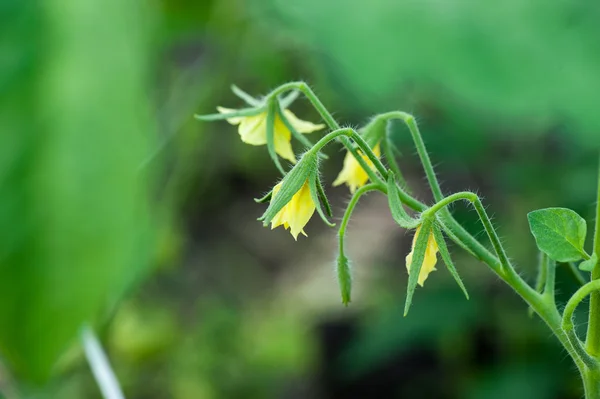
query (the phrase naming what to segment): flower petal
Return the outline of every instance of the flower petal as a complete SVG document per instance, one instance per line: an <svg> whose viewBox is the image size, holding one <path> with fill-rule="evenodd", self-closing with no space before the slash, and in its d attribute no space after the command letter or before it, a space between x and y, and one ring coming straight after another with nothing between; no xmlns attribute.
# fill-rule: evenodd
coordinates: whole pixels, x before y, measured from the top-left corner
<svg viewBox="0 0 600 399"><path fill-rule="evenodd" d="M296 163L296 157L293 151L291 144L291 133L278 116L277 116L275 120L274 127L274 144L276 153L280 155L283 158L289 161L294 164Z"/></svg>
<svg viewBox="0 0 600 399"><path fill-rule="evenodd" d="M286 214L286 209L287 205L279 211L272 220L271 223L271 229L273 229L281 225L286 224L285 220ZM278 183L278 184L274 186L272 192L272 197L270 198L274 198L278 191L280 190L282 183ZM284 227L287 229L287 226Z"/></svg>
<svg viewBox="0 0 600 399"><path fill-rule="evenodd" d="M264 112L254 116L243 117L239 126L238 131L243 142L252 145L264 145L267 143L266 134L266 112Z"/></svg>
<svg viewBox="0 0 600 399"><path fill-rule="evenodd" d="M322 129L326 126L323 124L314 124L308 121L301 120L297 117L290 110L286 109L282 111L289 122L298 132L303 133L310 133Z"/></svg>
<svg viewBox="0 0 600 399"><path fill-rule="evenodd" d="M437 259L438 246L432 233L430 233L427 244L425 255L421 269L419 274L418 283L421 286L423 286L425 281L430 273L435 270L435 266ZM418 235L420 231L420 225L416 230L413 240L411 252L406 256L406 265L409 275L410 271L414 249Z"/></svg>
<svg viewBox="0 0 600 399"><path fill-rule="evenodd" d="M311 196L308 182L306 182L298 192L294 196L288 205L288 222L290 226L290 231L296 240L299 233L307 234L302 231L314 213L316 208Z"/></svg>
<svg viewBox="0 0 600 399"><path fill-rule="evenodd" d="M343 167L340 173L333 183L333 186L337 186L346 183L350 189L351 193L355 192L357 188L362 187L369 179L367 174L350 152L347 152L344 161ZM378 157L380 156L380 147L378 143L373 149L374 154ZM362 155L363 158L370 167L374 168L373 164L366 155Z"/></svg>

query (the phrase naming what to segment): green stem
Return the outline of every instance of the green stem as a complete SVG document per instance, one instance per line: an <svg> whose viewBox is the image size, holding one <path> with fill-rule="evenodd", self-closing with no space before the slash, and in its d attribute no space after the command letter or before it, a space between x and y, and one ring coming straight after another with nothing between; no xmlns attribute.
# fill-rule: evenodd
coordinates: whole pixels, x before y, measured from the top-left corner
<svg viewBox="0 0 600 399"><path fill-rule="evenodd" d="M271 97L276 96L284 92L294 89L298 90L306 96L329 127L332 130L341 130L340 126L326 108L309 86L303 82L292 82L283 85L277 88L266 96ZM369 145L357 134L352 138L361 148L363 152L375 166L385 180L387 177L387 171L377 156L372 151ZM371 169L349 140L343 136L339 136L339 140L355 158L359 164L369 176L371 181L383 184L382 180L372 173L369 173Z"/></svg>
<svg viewBox="0 0 600 399"><path fill-rule="evenodd" d="M594 356L600 356L600 293L595 292L591 294L589 312L588 328L586 338L586 348L589 353ZM596 212L594 244L594 253L596 256L597 261L596 266L592 269L591 280L593 281L600 278L600 167L599 165L598 180L597 207Z"/></svg>
<svg viewBox="0 0 600 399"><path fill-rule="evenodd" d="M566 262L562 264L569 270L569 272L575 281L581 286L585 285L587 281L574 263L575 262Z"/></svg>
<svg viewBox="0 0 600 399"><path fill-rule="evenodd" d="M359 188L353 195L347 207L341 222L338 234L339 244L339 250L341 254L344 254L344 242L347 226L353 211L361 196L366 193L370 191L379 190L377 191L385 192L381 185L374 183L370 183Z"/></svg>
<svg viewBox="0 0 600 399"><path fill-rule="evenodd" d="M507 273L513 277L520 278L513 268L507 256L498 236L484 207L477 195L471 192L459 192L444 198L435 204L427 210L423 212L423 217L433 215L445 208L453 202L460 200L466 200L472 204L477 212L483 224L487 234L495 250L500 262L501 268L497 270L497 264L490 265L499 275L504 275L503 271Z"/></svg>
<svg viewBox="0 0 600 399"><path fill-rule="evenodd" d="M428 153L425 146L423 139L414 116L405 112L399 111L393 111L387 113L381 114L380 117L388 119L400 119L405 123L409 130L414 141L417 152L422 164L435 201L441 201L444 197Z"/></svg>
<svg viewBox="0 0 600 399"><path fill-rule="evenodd" d="M356 141L360 148L368 154L370 153L372 157L377 158L368 145L360 136L360 135L350 128L342 128L333 131L327 134L318 141L309 151L310 152L317 154L328 144L335 139L342 141L342 139L348 142L348 149L353 155L367 174L372 182L380 184L383 184L382 179L378 176L366 162L349 140L348 137Z"/></svg>
<svg viewBox="0 0 600 399"><path fill-rule="evenodd" d="M585 399L600 399L600 372L596 370L585 370L582 374L583 384L584 382Z"/></svg>
<svg viewBox="0 0 600 399"><path fill-rule="evenodd" d="M583 346L579 338L575 335L573 321L573 315L577 306L589 295L600 290L600 280L595 280L586 284L576 291L566 304L563 314L562 327L572 344L578 355L585 365L587 369L599 371L599 366L598 361Z"/></svg>
<svg viewBox="0 0 600 399"><path fill-rule="evenodd" d="M549 305L539 294L523 281L521 277L509 266L504 274L501 270L505 264L510 266L503 248L480 201L476 208L499 257L497 258L470 234L455 220L447 209L443 209L439 219L443 227L449 230L462 246L467 246L476 257L485 263L519 294L540 316L546 323L572 357L579 369L583 371L583 365L570 342L561 327L561 318L556 307ZM424 144L414 118L408 114L394 111L394 115L405 121L413 137L435 199L439 201L444 199ZM270 95L276 95L289 90L296 89L304 93L327 124L333 130L338 130L340 127L311 89L303 82L292 82L281 86L273 91ZM420 212L426 211L427 206L400 189L398 192L402 202L414 210ZM347 137L340 135L339 140L353 155L366 172L370 169Z"/></svg>
<svg viewBox="0 0 600 399"><path fill-rule="evenodd" d="M544 261L546 270L544 290L543 295L550 304L555 307L555 280L556 266L556 262L552 260L545 254L543 254L544 259L541 260Z"/></svg>
<svg viewBox="0 0 600 399"><path fill-rule="evenodd" d="M397 180L404 186L406 186L406 183L402 173L397 162L396 161L395 156L393 152L391 140L386 133L386 137L382 141L381 145L383 154L388 162L390 168L394 174Z"/></svg>
<svg viewBox="0 0 600 399"><path fill-rule="evenodd" d="M536 281L535 290L541 294L544 290L545 285L549 262L548 256L544 252L540 252L539 259L538 272L538 276Z"/></svg>

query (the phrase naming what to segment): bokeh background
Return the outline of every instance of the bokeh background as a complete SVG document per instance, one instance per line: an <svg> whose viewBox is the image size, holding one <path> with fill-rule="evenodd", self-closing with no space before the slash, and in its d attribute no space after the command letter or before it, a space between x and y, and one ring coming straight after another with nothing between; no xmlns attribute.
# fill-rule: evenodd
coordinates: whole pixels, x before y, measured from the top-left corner
<svg viewBox="0 0 600 399"><path fill-rule="evenodd" d="M385 198L374 193L361 200L349 227L347 246L354 268L354 296L350 307L342 307L334 272L337 234L314 217L297 243L283 228L271 231L256 221L265 207L252 201L270 188L279 177L264 148L243 145L234 127L224 122L202 123L193 119L193 113L213 113L217 104L233 108L243 105L228 89L233 83L258 96L287 81L306 80L342 125L361 126L375 113L399 109L415 114L446 194L467 188L481 193L512 259L530 282L535 279L536 247L527 225L526 212L549 206L571 207L591 222L593 217L600 132L600 4L592 1L506 1L493 3L471 1L245 0L197 1L187 0L27 1L0 1L0 228L0 356L5 366L0 372L1 397L17 387L23 397L101 398L78 343L77 332L82 323L91 323L102 340L128 398L549 398L581 398L580 380L569 358L537 317L529 317L524 303L487 269L454 245L450 249L472 298L466 301L444 267L431 275L424 288L417 290L409 317L402 317L407 277L404 262L412 237L392 222ZM402 169L418 199L431 201L413 145L404 126L394 126ZM331 188L344 156L332 146L321 171L338 221L350 196L345 187ZM458 205L453 212L482 242L486 239L473 211ZM564 269L557 270L558 301L563 303L578 285ZM316 122L319 117L304 98L292 107L299 117Z"/></svg>

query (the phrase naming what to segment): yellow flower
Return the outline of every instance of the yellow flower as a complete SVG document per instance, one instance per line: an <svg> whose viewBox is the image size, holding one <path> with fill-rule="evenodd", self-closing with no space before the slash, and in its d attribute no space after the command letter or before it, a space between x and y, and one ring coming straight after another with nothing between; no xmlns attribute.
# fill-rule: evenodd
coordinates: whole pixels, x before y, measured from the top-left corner
<svg viewBox="0 0 600 399"><path fill-rule="evenodd" d="M243 142L254 146L264 145L267 143L266 128L267 111L251 116L232 117L226 120L233 125L239 125L238 131ZM295 163L296 159L291 146L291 133L282 120L279 115L276 115L274 123L274 145L276 153L290 162ZM310 133L326 127L322 124L314 124L310 122L301 120L294 115L290 110L286 109L283 112L289 123L300 133ZM228 113L233 112L236 110L220 107L216 109L221 113Z"/></svg>
<svg viewBox="0 0 600 399"><path fill-rule="evenodd" d="M271 228L273 229L283 224L285 230L289 228L292 235L296 240L300 233L307 236L303 229L310 219L315 211L316 207L311 196L308 179L304 184L294 195L291 199L275 216L271 222ZM281 187L281 182L273 188L273 199Z"/></svg>
<svg viewBox="0 0 600 399"><path fill-rule="evenodd" d="M347 152L344 161L343 167L333 184L333 186L338 186L345 183L349 188L352 193L365 184L369 179L367 174L350 152ZM380 156L380 147L378 143L373 149L374 154L378 157ZM363 158L372 170L374 167L373 163L370 161L366 155L362 155Z"/></svg>
<svg viewBox="0 0 600 399"><path fill-rule="evenodd" d="M424 260L419 274L418 283L422 287L424 283L430 273L435 270L435 265L437 261L438 244L435 240L433 233L431 232L428 239ZM406 265L409 275L414 250L421 226L417 227L413 240L411 252L406 256Z"/></svg>

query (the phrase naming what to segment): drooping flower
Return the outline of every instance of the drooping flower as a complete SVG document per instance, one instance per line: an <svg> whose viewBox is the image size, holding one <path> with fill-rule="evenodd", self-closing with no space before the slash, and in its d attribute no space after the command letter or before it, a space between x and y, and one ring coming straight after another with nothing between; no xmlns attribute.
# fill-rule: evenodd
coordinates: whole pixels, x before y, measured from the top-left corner
<svg viewBox="0 0 600 399"><path fill-rule="evenodd" d="M232 117L226 120L233 125L239 125L238 131L243 142L252 145L258 146L267 144L267 112L263 111L256 115ZM274 142L275 152L283 158L293 163L297 162L293 152L291 144L291 132L287 127L278 114L274 118ZM281 110L289 123L297 132L306 134L325 128L324 124L314 124L310 122L299 119L288 109ZM223 114L228 113L236 111L235 110L222 107L217 107L218 111Z"/></svg>
<svg viewBox="0 0 600 399"><path fill-rule="evenodd" d="M347 184L352 194L359 188L366 184L369 178L366 172L350 152L347 152L344 161L343 168L333 183L333 186L338 186L342 184ZM381 155L379 143L373 147L373 153L378 157ZM373 164L366 155L362 154L362 157L370 168L375 169Z"/></svg>
<svg viewBox="0 0 600 399"><path fill-rule="evenodd" d="M430 232L427 244L424 258L422 266L419 275L418 280L418 284L422 286L430 273L435 270L435 266L437 259L438 245L434 237L433 232ZM413 240L411 251L406 257L406 265L409 275L412 262L413 254L415 248L416 242L420 232L421 226L417 227Z"/></svg>
<svg viewBox="0 0 600 399"><path fill-rule="evenodd" d="M304 228L314 213L316 206L311 195L309 181L307 180L297 192L293 196L289 202L279 211L271 221L271 229L283 225L285 229L289 229L291 234L297 240L298 235L301 233L307 237ZM281 187L281 183L274 186L272 193L272 201L279 191Z"/></svg>

